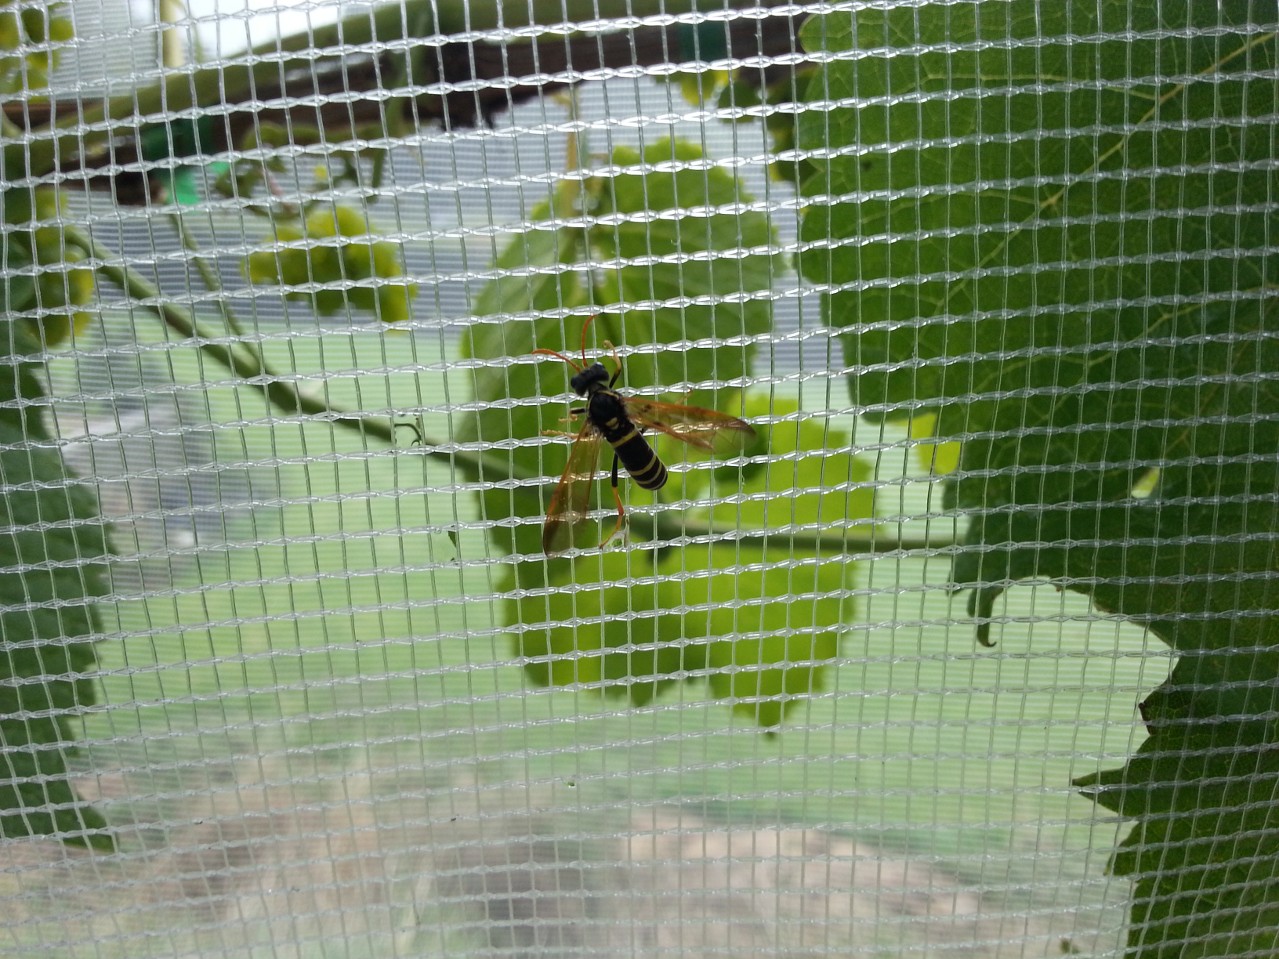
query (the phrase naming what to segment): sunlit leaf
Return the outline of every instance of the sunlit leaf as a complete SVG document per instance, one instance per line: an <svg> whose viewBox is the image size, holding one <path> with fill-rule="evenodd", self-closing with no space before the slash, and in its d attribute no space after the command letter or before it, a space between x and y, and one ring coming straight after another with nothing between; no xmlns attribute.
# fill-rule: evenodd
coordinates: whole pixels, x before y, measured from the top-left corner
<svg viewBox="0 0 1279 959"><path fill-rule="evenodd" d="M576 559L570 575L562 575L551 581L548 594L508 600L507 621L522 624L515 637L529 677L540 685L580 685L597 688L607 695L628 697L634 705L645 705L687 671L701 669L705 662L705 646L682 641L687 631L683 614L658 602L658 589L651 580L635 582L637 572L647 577L648 553L617 551Z"/></svg>
<svg viewBox="0 0 1279 959"><path fill-rule="evenodd" d="M936 414L925 414L910 418L909 431L910 439L920 441L914 447L915 458L921 467L933 476L940 476L951 473L958 467L961 450L961 443L936 439Z"/></svg>
<svg viewBox="0 0 1279 959"><path fill-rule="evenodd" d="M698 520L709 520L715 527L777 533L779 543L785 543L787 533L812 534L838 532L874 516L873 466L870 460L852 449L849 433L801 412L797 404L748 392L744 413L756 426L758 439L745 455L759 457L763 462L743 471L729 467L691 470L682 474L686 485L677 492L694 500L709 496L716 503L708 512L696 510L689 515ZM673 444L664 443L663 452L670 451ZM763 424L766 415L775 422Z"/></svg>
<svg viewBox="0 0 1279 959"><path fill-rule="evenodd" d="M717 166L696 146L685 141L665 139L649 145L642 153L623 146L613 152L613 163L621 172L592 181L600 224L591 230L591 244L600 251L602 303L614 299L629 304L649 304L626 313L624 327L606 317L596 335L608 336L621 346L715 340L712 346L691 346L629 358L626 377L630 387L671 389L683 384L737 384L749 370L754 348L748 339L771 329L772 307L770 299L750 294L769 290L782 265L767 214L746 208L753 198L733 175ZM713 390L692 397L700 405L717 405Z"/></svg>
<svg viewBox="0 0 1279 959"><path fill-rule="evenodd" d="M674 553L659 568L671 575L661 581L663 607L686 608L706 617L708 646L706 655L711 691L763 728L777 726L788 711L820 689L836 655L842 626L852 617L852 565L816 555L787 561L781 552L754 547L691 546Z"/></svg>

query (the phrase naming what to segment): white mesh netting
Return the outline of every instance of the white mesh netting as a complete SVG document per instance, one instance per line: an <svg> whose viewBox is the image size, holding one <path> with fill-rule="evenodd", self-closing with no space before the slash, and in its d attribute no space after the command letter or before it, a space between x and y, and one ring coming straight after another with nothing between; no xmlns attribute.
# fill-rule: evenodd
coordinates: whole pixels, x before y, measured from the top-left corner
<svg viewBox="0 0 1279 959"><path fill-rule="evenodd" d="M1267 4L981 3L792 4L631 0L354 3L0 3L5 374L0 405L3 781L0 785L0 955L34 956L826 956L1273 955L1277 842L1271 835L1279 388L1276 14ZM647 457L633 426L669 470L662 490L643 489ZM616 383L569 386L597 358Z"/></svg>

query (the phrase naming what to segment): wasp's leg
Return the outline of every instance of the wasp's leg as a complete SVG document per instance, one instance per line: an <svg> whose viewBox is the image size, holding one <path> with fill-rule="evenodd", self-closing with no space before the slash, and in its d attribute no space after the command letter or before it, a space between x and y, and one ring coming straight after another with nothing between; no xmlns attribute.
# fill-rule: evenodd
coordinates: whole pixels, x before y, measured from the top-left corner
<svg viewBox="0 0 1279 959"><path fill-rule="evenodd" d="M583 407L581 408L570 408L568 417L559 421L565 423L572 423L574 419L584 415L587 410ZM568 434L572 436L576 434ZM559 432L557 431L549 431L552 432Z"/></svg>
<svg viewBox="0 0 1279 959"><path fill-rule="evenodd" d="M414 435L414 439L410 445L415 446L420 446L424 445L425 431L423 417L419 415L412 420L408 421L393 421L392 425L393 431L400 428L406 428L411 430Z"/></svg>
<svg viewBox="0 0 1279 959"><path fill-rule="evenodd" d="M618 513L618 517L615 527L601 543L599 548L603 548L624 529L625 522L625 512L619 491L619 458L614 454L610 480L611 487Z"/></svg>
<svg viewBox="0 0 1279 959"><path fill-rule="evenodd" d="M570 432L559 430L543 430L541 435L554 436L566 436L576 438L579 434L575 432ZM570 417L560 421L564 423L571 423L573 419L584 414L586 412L585 408L573 408L569 410Z"/></svg>
<svg viewBox="0 0 1279 959"><path fill-rule="evenodd" d="M603 345L611 351L616 366L616 370L610 379L607 387L612 390L622 373L623 365L617 350L616 346L606 339Z"/></svg>

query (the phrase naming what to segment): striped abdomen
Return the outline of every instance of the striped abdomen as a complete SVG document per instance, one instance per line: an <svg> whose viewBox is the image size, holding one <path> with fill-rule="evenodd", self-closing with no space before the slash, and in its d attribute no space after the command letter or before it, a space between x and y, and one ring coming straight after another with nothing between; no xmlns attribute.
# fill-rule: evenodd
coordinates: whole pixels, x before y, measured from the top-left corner
<svg viewBox="0 0 1279 959"><path fill-rule="evenodd" d="M667 469L628 416L620 395L610 390L596 389L588 399L588 417L604 438L612 447L617 458L635 483L644 489L655 490L662 488L668 480Z"/></svg>

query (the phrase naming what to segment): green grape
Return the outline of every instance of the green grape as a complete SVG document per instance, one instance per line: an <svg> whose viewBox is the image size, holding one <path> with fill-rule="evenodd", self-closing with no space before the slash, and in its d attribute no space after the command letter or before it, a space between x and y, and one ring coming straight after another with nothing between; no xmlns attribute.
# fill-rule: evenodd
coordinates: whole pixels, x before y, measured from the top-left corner
<svg viewBox="0 0 1279 959"><path fill-rule="evenodd" d="M55 44L66 44L75 38L74 25L69 16L49 16L47 23L48 29L48 40ZM55 67L56 65L57 54L55 51ZM55 4L54 8L61 6L61 4Z"/></svg>
<svg viewBox="0 0 1279 959"><path fill-rule="evenodd" d="M34 189L14 187L0 191L0 218L6 223L16 226L34 226L36 222L56 220L66 212L66 199L55 187L42 187Z"/></svg>
<svg viewBox="0 0 1279 959"><path fill-rule="evenodd" d="M23 74L23 58L13 53L24 41L20 20L17 14L4 9L0 14L0 92L9 93L21 92L25 85Z"/></svg>
<svg viewBox="0 0 1279 959"><path fill-rule="evenodd" d="M63 232L59 226L41 226L32 231L32 244L33 262L40 265L49 265L64 262L67 256L68 250Z"/></svg>
<svg viewBox="0 0 1279 959"><path fill-rule="evenodd" d="M267 285L296 285L308 282L310 277L308 251L302 248L282 245L300 242L304 237L299 224L282 223L275 229L273 238L280 246L272 245L255 250L246 256L243 266L243 272L252 283Z"/></svg>
<svg viewBox="0 0 1279 959"><path fill-rule="evenodd" d="M54 345L68 339L74 330L83 329L91 319L90 313L79 308L92 301L95 288L95 274L91 268L81 265L87 256L79 247L68 245L65 233L58 221L66 212L67 202L64 194L52 186L33 189L14 188L0 193L2 219L16 228L7 234L4 246L10 268L35 266L34 275L15 275L0 291L0 307L10 314L28 314L22 320L37 325L47 345ZM0 10L0 26L12 23L7 11Z"/></svg>
<svg viewBox="0 0 1279 959"><path fill-rule="evenodd" d="M350 206L341 205L334 207L334 214L337 224L339 234L346 237L365 236L369 234L369 226L363 211Z"/></svg>
<svg viewBox="0 0 1279 959"><path fill-rule="evenodd" d="M340 282L343 278L342 260L340 251L332 246L309 247L306 251L310 258L309 273L305 280L312 283L321 284Z"/></svg>
<svg viewBox="0 0 1279 959"><path fill-rule="evenodd" d="M21 22L17 14L11 11L0 11L0 49L7 50L14 50L21 44L22 40Z"/></svg>
<svg viewBox="0 0 1279 959"><path fill-rule="evenodd" d="M302 300L310 300L316 313L322 316L336 315L344 311L348 305L347 293L343 290L337 289L319 289L319 290L307 293L299 292L295 294L295 298Z"/></svg>
<svg viewBox="0 0 1279 959"><path fill-rule="evenodd" d="M323 207L312 211L306 218L306 229L308 236L316 238L368 236L369 230L368 225L363 212L346 204L329 207Z"/></svg>
<svg viewBox="0 0 1279 959"><path fill-rule="evenodd" d="M68 248L62 261L65 268L40 274L37 284L38 321L43 332L45 343L49 346L57 345L85 329L92 318L89 312L73 308L89 303L94 293L94 274L91 268L73 266L85 260L85 254L77 248Z"/></svg>
<svg viewBox="0 0 1279 959"><path fill-rule="evenodd" d="M340 243L312 248L312 262L317 282L334 281L359 281L369 278L372 268L372 254L369 243ZM313 211L307 218L308 233L312 239L367 237L368 226L363 212L351 206L338 205ZM335 314L347 309L370 311L376 309L376 294L368 287L355 287L350 289L320 290L315 297L316 309L323 315Z"/></svg>
<svg viewBox="0 0 1279 959"><path fill-rule="evenodd" d="M308 240L325 239L336 236L338 232L337 225L334 214L331 208L313 210L306 218L304 222L304 232Z"/></svg>
<svg viewBox="0 0 1279 959"><path fill-rule="evenodd" d="M351 288L345 292L352 309L368 312L375 312L377 308L377 292L368 286Z"/></svg>
<svg viewBox="0 0 1279 959"><path fill-rule="evenodd" d="M88 267L74 267L67 271L67 280L70 292L70 302L74 305L80 306L89 303L92 298L95 287L95 273L93 269ZM85 254L77 248L69 250L68 263L79 263L86 258Z"/></svg>
<svg viewBox="0 0 1279 959"><path fill-rule="evenodd" d="M275 239L281 243L291 243L301 241L306 238L306 234L301 223L293 221L286 221L275 228Z"/></svg>
<svg viewBox="0 0 1279 959"><path fill-rule="evenodd" d="M363 244L357 243L345 246L342 251L344 275L347 279L358 281L366 280L374 276L374 266L376 258L375 244Z"/></svg>
<svg viewBox="0 0 1279 959"><path fill-rule="evenodd" d="M278 242L304 244L296 249L281 249L274 245L251 252L245 258L243 270L252 283L292 286L322 285L318 290L288 290L283 296L292 302L308 302L318 315L333 315L350 309L372 312L394 321L409 318L409 302L416 294L416 284L394 284L380 288L366 282L376 278L396 279L403 274L397 246L389 241L374 238L362 208L341 204L313 209L303 218L279 225L274 234Z"/></svg>
<svg viewBox="0 0 1279 959"><path fill-rule="evenodd" d="M38 221L55 220L67 213L67 198L63 192L53 187L43 187L33 191L35 200L34 207L35 214L34 219Z"/></svg>
<svg viewBox="0 0 1279 959"><path fill-rule="evenodd" d="M241 270L252 285L277 285L280 281L280 266L277 256L274 251L266 250L256 250L246 256Z"/></svg>
<svg viewBox="0 0 1279 959"><path fill-rule="evenodd" d="M397 245L387 241L379 241L373 245L373 256L375 271L375 275L381 278L393 279L403 275L402 262L399 249Z"/></svg>
<svg viewBox="0 0 1279 959"><path fill-rule="evenodd" d="M406 322L412 315L412 300L417 296L418 286L414 283L383 285L377 292L377 310L379 317L383 322L390 323Z"/></svg>
<svg viewBox="0 0 1279 959"><path fill-rule="evenodd" d="M15 11L10 0L0 0L0 41L0 92L16 93L48 86L48 76L56 66L60 53L58 46L70 40L74 35L72 22L65 14L66 3L59 2L45 6L27 5ZM22 53L24 47L28 52Z"/></svg>
<svg viewBox="0 0 1279 959"><path fill-rule="evenodd" d="M48 11L37 7L25 7L20 13L22 29L30 42L41 43L48 39L47 29L49 25Z"/></svg>
<svg viewBox="0 0 1279 959"><path fill-rule="evenodd" d="M37 294L35 277L27 275L17 275L10 278L4 283L0 285L0 312L6 315L22 313L31 309L35 303Z"/></svg>
<svg viewBox="0 0 1279 959"><path fill-rule="evenodd" d="M383 322L396 323L409 320L412 315L412 303L418 292L418 284L410 282L383 284L378 290L378 315ZM398 246L386 240L374 244L373 256L376 275L382 279L398 279L403 277L403 264Z"/></svg>
<svg viewBox="0 0 1279 959"><path fill-rule="evenodd" d="M336 247L327 243L314 244L316 240L327 241L337 237L340 224L332 207L312 211L305 220L305 235L308 245L304 251L308 259L305 275L290 279L297 284L307 283L322 284L341 280L343 276L341 253ZM314 291L295 291L288 296L296 301L310 301L315 311L320 315L333 315L342 311L346 306L346 294L343 290L322 288Z"/></svg>
<svg viewBox="0 0 1279 959"><path fill-rule="evenodd" d="M284 222L277 225L269 242L273 244L254 251L246 257L246 273L252 281L268 284L296 285L308 282L310 277L308 251L299 245L305 238L300 222Z"/></svg>
<svg viewBox="0 0 1279 959"><path fill-rule="evenodd" d="M37 291L37 309L41 317L51 316L66 308L69 304L70 294L66 272L55 272L51 271L39 274L36 285Z"/></svg>

